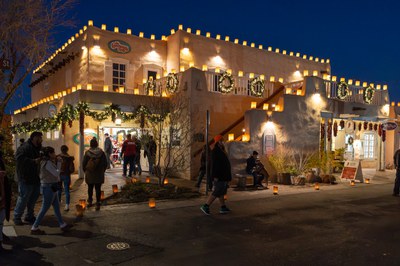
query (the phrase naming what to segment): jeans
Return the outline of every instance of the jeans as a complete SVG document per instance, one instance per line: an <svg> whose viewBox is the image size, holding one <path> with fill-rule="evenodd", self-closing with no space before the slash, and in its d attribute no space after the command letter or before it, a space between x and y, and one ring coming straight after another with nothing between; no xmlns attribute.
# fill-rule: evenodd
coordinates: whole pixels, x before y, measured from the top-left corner
<svg viewBox="0 0 400 266"><path fill-rule="evenodd" d="M154 170L155 156L148 156L149 168L149 173L153 175L154 175Z"/></svg>
<svg viewBox="0 0 400 266"><path fill-rule="evenodd" d="M140 160L140 153L138 154L136 154L134 161L135 161L135 165L137 165L139 175L140 173L141 175L142 170ZM134 173L136 174L136 167Z"/></svg>
<svg viewBox="0 0 400 266"><path fill-rule="evenodd" d="M3 227L6 214L5 208L4 208L0 210L0 245L3 240Z"/></svg>
<svg viewBox="0 0 400 266"><path fill-rule="evenodd" d="M247 173L253 175L254 179L253 184L254 186L259 185L261 185L263 178L264 180L264 175L257 173L253 171L254 172L249 172Z"/></svg>
<svg viewBox="0 0 400 266"><path fill-rule="evenodd" d="M66 201L66 204L70 204L70 190L71 176L69 175L65 175L61 174L60 177L62 184L63 184ZM59 190L58 193L58 197L61 202L61 200L62 190Z"/></svg>
<svg viewBox="0 0 400 266"><path fill-rule="evenodd" d="M28 184L24 181L19 181L18 186L18 191L19 193L15 209L14 210L14 220L21 220L21 218L25 209L26 208L27 208L27 212L25 216L25 219L30 220L34 218L34 208L37 200L40 194L40 185L38 184Z"/></svg>
<svg viewBox="0 0 400 266"><path fill-rule="evenodd" d="M42 205L37 217L33 225L34 228L37 228L40 224L41 221L46 213L50 207L51 206L53 206L54 212L60 226L64 224L64 222L62 218L59 205L58 192L54 192L51 187L52 184L42 184L41 187L43 198Z"/></svg>
<svg viewBox="0 0 400 266"><path fill-rule="evenodd" d="M400 191L400 169L397 169L396 172L396 177L394 187L393 193L398 195Z"/></svg>
<svg viewBox="0 0 400 266"><path fill-rule="evenodd" d="M129 163L129 176L131 176L135 166L134 167L134 162L135 156L133 155L131 156L124 156L123 169L123 175L126 175L127 173L127 166Z"/></svg>
<svg viewBox="0 0 400 266"><path fill-rule="evenodd" d="M93 200L93 188L95 188L96 194L96 203L100 203L101 201L101 183L96 183L98 184L88 184L88 203L92 204Z"/></svg>

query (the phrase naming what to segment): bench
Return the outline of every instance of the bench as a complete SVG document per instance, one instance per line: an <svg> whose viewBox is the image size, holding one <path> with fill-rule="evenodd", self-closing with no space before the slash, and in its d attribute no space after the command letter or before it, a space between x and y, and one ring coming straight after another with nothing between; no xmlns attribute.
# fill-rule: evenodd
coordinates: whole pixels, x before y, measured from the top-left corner
<svg viewBox="0 0 400 266"><path fill-rule="evenodd" d="M236 187L239 189L245 190L249 182L250 184L248 185L253 185L253 176L246 173L237 173L233 176L234 180L236 177L237 181Z"/></svg>

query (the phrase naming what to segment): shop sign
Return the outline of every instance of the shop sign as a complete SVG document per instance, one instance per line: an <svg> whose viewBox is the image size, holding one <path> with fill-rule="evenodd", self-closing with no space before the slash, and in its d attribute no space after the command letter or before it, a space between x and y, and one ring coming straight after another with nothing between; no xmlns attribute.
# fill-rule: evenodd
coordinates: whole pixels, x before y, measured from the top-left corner
<svg viewBox="0 0 400 266"><path fill-rule="evenodd" d="M131 47L130 46L127 42L120 40L113 40L108 43L108 45L109 49L114 52L118 53L123 54L129 53L131 51Z"/></svg>
<svg viewBox="0 0 400 266"><path fill-rule="evenodd" d="M57 113L57 108L54 104L50 104L48 108L48 113L49 117L52 117L56 115Z"/></svg>
<svg viewBox="0 0 400 266"><path fill-rule="evenodd" d="M11 69L10 68L10 61L9 59L1 58L0 61L0 69L7 70Z"/></svg>
<svg viewBox="0 0 400 266"><path fill-rule="evenodd" d="M90 129L85 129L84 132L84 145L85 147L89 147L90 145L90 140L95 137L96 138L98 139L98 135L96 134L94 130ZM73 141L74 143L79 145L79 136L80 134L78 133L73 136Z"/></svg>
<svg viewBox="0 0 400 266"><path fill-rule="evenodd" d="M397 127L397 123L393 122L387 122L383 124L383 129L387 131L391 130L395 130Z"/></svg>
<svg viewBox="0 0 400 266"><path fill-rule="evenodd" d="M349 180L357 180L361 182L363 182L363 176L361 168L361 165L359 160L354 160L356 161L347 161L345 162L343 170L342 169L341 179Z"/></svg>

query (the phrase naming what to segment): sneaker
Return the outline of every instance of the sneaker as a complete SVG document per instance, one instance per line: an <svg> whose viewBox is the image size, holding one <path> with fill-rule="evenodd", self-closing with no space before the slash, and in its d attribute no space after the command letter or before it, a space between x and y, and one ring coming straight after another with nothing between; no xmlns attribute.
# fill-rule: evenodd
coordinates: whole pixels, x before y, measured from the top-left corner
<svg viewBox="0 0 400 266"><path fill-rule="evenodd" d="M69 204L66 204L64 210L65 211L69 211Z"/></svg>
<svg viewBox="0 0 400 266"><path fill-rule="evenodd" d="M14 225L21 226L19 225L24 225L24 224L21 219L15 219L13 220L14 224Z"/></svg>
<svg viewBox="0 0 400 266"><path fill-rule="evenodd" d="M220 214L225 214L231 212L231 211L228 207L224 206L223 205L220 209Z"/></svg>
<svg viewBox="0 0 400 266"><path fill-rule="evenodd" d="M211 215L210 214L209 206L205 204L200 207L200 208L203 213L207 215Z"/></svg>
<svg viewBox="0 0 400 266"><path fill-rule="evenodd" d="M44 235L46 234L45 231L42 230L38 228L39 229L31 229L31 235Z"/></svg>
<svg viewBox="0 0 400 266"><path fill-rule="evenodd" d="M95 210L98 211L100 210L100 204L98 203L96 203Z"/></svg>
<svg viewBox="0 0 400 266"><path fill-rule="evenodd" d="M60 229L64 232L66 232L70 230L73 226L72 224L65 224L65 225L60 227Z"/></svg>
<svg viewBox="0 0 400 266"><path fill-rule="evenodd" d="M92 202L88 202L87 207L89 208L93 206Z"/></svg>

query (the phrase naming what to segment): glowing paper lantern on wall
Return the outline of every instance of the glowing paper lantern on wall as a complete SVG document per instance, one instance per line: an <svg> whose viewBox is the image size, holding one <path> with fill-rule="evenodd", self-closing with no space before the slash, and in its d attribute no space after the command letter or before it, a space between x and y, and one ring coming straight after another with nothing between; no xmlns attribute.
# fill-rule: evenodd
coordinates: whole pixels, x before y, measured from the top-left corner
<svg viewBox="0 0 400 266"><path fill-rule="evenodd" d="M257 102L251 102L251 109L255 109L257 106Z"/></svg>
<svg viewBox="0 0 400 266"><path fill-rule="evenodd" d="M231 133L229 134L228 135L228 141L233 141L234 139L234 135L235 134Z"/></svg>
<svg viewBox="0 0 400 266"><path fill-rule="evenodd" d="M273 186L273 193L274 195L278 195L278 186Z"/></svg>

